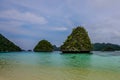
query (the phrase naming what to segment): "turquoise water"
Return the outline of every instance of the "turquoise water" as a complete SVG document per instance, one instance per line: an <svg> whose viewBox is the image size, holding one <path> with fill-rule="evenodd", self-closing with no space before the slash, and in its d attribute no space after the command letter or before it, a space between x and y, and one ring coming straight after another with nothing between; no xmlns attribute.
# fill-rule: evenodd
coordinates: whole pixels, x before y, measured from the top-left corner
<svg viewBox="0 0 120 80"><path fill-rule="evenodd" d="M37 53L33 52L12 52L10 53L0 53L0 80L120 80L120 52L93 52L93 54L61 54L61 52L44 53L44 52Z"/></svg>

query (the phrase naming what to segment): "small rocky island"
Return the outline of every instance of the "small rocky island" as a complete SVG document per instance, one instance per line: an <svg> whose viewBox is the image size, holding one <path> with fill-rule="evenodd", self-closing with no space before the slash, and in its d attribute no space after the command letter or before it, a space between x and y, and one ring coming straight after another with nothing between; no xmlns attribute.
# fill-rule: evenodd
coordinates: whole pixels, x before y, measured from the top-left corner
<svg viewBox="0 0 120 80"><path fill-rule="evenodd" d="M34 51L37 52L52 52L53 51L53 47L51 43L46 40L42 40L35 46Z"/></svg>
<svg viewBox="0 0 120 80"><path fill-rule="evenodd" d="M61 51L64 53L89 53L92 49L92 45L89 37L87 32L84 28L84 27L79 26L76 28L74 28L72 32L68 37L61 47Z"/></svg>
<svg viewBox="0 0 120 80"><path fill-rule="evenodd" d="M22 51L21 48L16 45L12 42L6 38L1 34L0 35L0 52L13 52Z"/></svg>

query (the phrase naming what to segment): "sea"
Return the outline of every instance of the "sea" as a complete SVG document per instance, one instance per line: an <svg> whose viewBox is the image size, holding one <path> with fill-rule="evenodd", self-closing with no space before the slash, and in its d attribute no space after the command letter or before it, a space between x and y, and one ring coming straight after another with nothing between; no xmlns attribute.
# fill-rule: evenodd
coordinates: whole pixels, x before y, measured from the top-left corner
<svg viewBox="0 0 120 80"><path fill-rule="evenodd" d="M84 53L80 54L63 54L59 51L56 51L52 52L14 52L0 53L0 80L120 80L120 53L119 51L109 52L105 52L95 51L91 52L91 54Z"/></svg>

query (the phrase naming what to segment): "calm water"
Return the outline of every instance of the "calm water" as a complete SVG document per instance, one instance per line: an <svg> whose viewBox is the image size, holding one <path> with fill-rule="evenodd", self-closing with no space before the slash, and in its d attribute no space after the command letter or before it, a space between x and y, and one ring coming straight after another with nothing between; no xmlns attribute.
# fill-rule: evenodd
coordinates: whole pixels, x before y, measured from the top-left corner
<svg viewBox="0 0 120 80"><path fill-rule="evenodd" d="M0 80L120 80L120 52L92 52L94 53L90 55L86 54L60 54L60 52L47 53L43 53L25 52L16 52L12 53L0 53Z"/></svg>

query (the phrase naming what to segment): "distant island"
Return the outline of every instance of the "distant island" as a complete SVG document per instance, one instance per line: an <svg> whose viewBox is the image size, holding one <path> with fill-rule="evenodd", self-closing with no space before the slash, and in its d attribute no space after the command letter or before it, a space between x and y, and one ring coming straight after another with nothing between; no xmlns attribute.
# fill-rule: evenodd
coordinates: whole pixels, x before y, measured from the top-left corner
<svg viewBox="0 0 120 80"><path fill-rule="evenodd" d="M109 43L94 43L93 46L93 51L119 51L120 49L120 45Z"/></svg>
<svg viewBox="0 0 120 80"><path fill-rule="evenodd" d="M0 52L13 52L22 51L21 48L16 45L12 42L6 38L1 34L0 35Z"/></svg>
<svg viewBox="0 0 120 80"><path fill-rule="evenodd" d="M34 51L37 52L52 52L53 51L53 47L51 43L49 41L45 40L40 40L42 41L38 41L40 42L35 46Z"/></svg>
<svg viewBox="0 0 120 80"><path fill-rule="evenodd" d="M92 45L89 37L87 32L84 27L79 26L75 28L74 28L72 32L68 37L61 47L61 51L64 53L89 53L92 49Z"/></svg>
<svg viewBox="0 0 120 80"><path fill-rule="evenodd" d="M60 47L58 47L55 45L53 45L53 50L56 51L60 51Z"/></svg>

